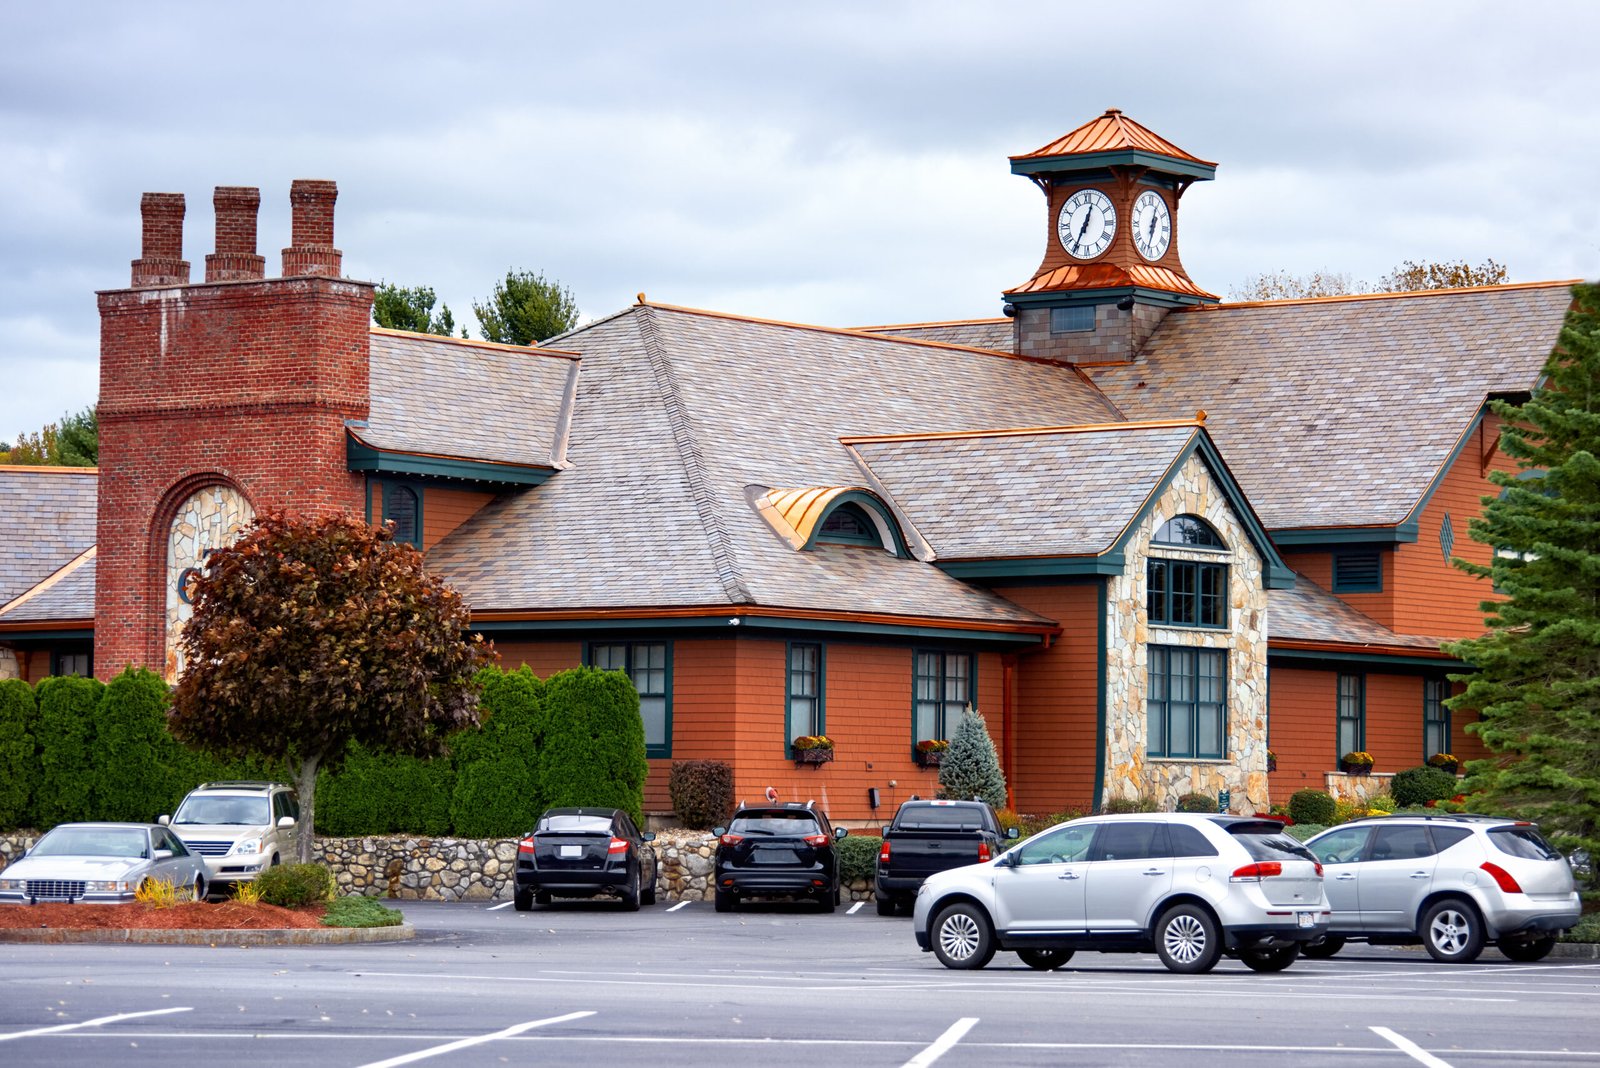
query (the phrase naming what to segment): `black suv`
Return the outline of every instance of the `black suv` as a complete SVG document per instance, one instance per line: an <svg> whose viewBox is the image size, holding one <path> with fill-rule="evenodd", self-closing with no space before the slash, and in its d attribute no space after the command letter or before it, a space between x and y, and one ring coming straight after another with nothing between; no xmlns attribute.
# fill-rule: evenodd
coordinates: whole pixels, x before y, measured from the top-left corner
<svg viewBox="0 0 1600 1068"><path fill-rule="evenodd" d="M832 828L826 816L808 802L739 807L728 826L713 828L719 839L715 860L715 911L731 911L743 896L801 896L814 898L824 912L832 912L840 900L839 863L832 843L847 836L846 828Z"/></svg>
<svg viewBox="0 0 1600 1068"><path fill-rule="evenodd" d="M615 893L629 912L656 903L658 867L653 849L648 845L656 836L650 832L640 832L629 815L621 810L596 808L553 808L542 814L536 829L519 840L514 880L513 904L517 911L530 911L534 904L548 905L554 896L592 897L603 892Z"/></svg>

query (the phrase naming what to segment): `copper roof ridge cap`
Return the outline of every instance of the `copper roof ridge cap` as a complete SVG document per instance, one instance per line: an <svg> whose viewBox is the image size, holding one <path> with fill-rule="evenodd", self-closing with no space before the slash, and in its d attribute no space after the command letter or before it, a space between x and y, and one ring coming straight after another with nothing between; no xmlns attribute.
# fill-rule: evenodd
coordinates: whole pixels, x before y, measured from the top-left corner
<svg viewBox="0 0 1600 1068"><path fill-rule="evenodd" d="M1546 288L1566 288L1583 283L1584 279L1570 279L1431 289L1390 291L1356 294L1337 294L1314 297L1303 297L1256 301L1224 302L1211 306L1211 310L1225 310L1305 304L1320 304L1347 301L1363 301L1418 298L1499 291L1519 291Z"/></svg>
<svg viewBox="0 0 1600 1068"><path fill-rule="evenodd" d="M1205 420L1203 411L1192 419L1137 420L1109 423L1027 427L877 435L853 435L839 438L840 443L848 446L899 441L928 440L960 440L990 437L1042 436L1132 430L1175 429L1185 428L1204 429Z"/></svg>
<svg viewBox="0 0 1600 1068"><path fill-rule="evenodd" d="M536 344L516 345L479 339L453 337L385 327L369 324L369 333L390 337L481 348L507 352L530 353L538 355L550 355L562 358L574 359L581 358L581 353L568 350L545 348Z"/></svg>
<svg viewBox="0 0 1600 1068"><path fill-rule="evenodd" d="M921 327L928 327L996 324L1013 321L1003 316L996 317L898 323L890 323L849 327L844 329L862 332L895 329L905 329Z"/></svg>
<svg viewBox="0 0 1600 1068"><path fill-rule="evenodd" d="M98 466L68 466L19 464L9 463L0 465L0 472L15 472L98 475Z"/></svg>

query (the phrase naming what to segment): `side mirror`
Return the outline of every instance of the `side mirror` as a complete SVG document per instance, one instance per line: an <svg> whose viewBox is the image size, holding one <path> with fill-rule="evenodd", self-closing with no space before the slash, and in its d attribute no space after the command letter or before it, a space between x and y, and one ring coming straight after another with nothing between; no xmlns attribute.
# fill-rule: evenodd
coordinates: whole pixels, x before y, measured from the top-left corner
<svg viewBox="0 0 1600 1068"><path fill-rule="evenodd" d="M1007 829L1005 837L1009 840L1017 840L1020 836L1019 828L1012 827Z"/></svg>
<svg viewBox="0 0 1600 1068"><path fill-rule="evenodd" d="M296 820L291 816L286 815L278 819L276 826L282 829L294 828Z"/></svg>
<svg viewBox="0 0 1600 1068"><path fill-rule="evenodd" d="M174 855L172 850L164 848L158 848L153 851L153 859L157 861L171 859Z"/></svg>
<svg viewBox="0 0 1600 1068"><path fill-rule="evenodd" d="M835 839L842 839L848 836L849 832L847 828L841 826L834 829L834 835Z"/></svg>
<svg viewBox="0 0 1600 1068"><path fill-rule="evenodd" d="M162 826L170 826L170 815L164 814L159 816L157 822Z"/></svg>
<svg viewBox="0 0 1600 1068"><path fill-rule="evenodd" d="M714 836L721 837L727 833L727 828L723 826L716 826L711 829Z"/></svg>
<svg viewBox="0 0 1600 1068"><path fill-rule="evenodd" d="M653 842L656 838L655 832L643 832L640 839L644 842Z"/></svg>
<svg viewBox="0 0 1600 1068"><path fill-rule="evenodd" d="M880 828L880 836L885 838L889 836L890 830L890 826L884 826Z"/></svg>

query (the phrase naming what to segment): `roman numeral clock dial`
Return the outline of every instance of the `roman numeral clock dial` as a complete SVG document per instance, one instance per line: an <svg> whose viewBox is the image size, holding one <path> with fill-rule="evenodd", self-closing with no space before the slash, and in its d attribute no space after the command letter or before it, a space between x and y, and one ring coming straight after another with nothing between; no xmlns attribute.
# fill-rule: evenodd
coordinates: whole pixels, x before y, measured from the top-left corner
<svg viewBox="0 0 1600 1068"><path fill-rule="evenodd" d="M1069 256L1083 260L1095 258L1104 252L1111 242L1116 230L1117 219L1114 205L1104 193L1093 189L1085 189L1074 193L1063 203L1058 216L1058 239Z"/></svg>
<svg viewBox="0 0 1600 1068"><path fill-rule="evenodd" d="M1133 240L1141 255L1149 261L1159 260L1168 250L1171 237L1171 217L1169 208L1160 194L1147 190L1138 195L1132 211Z"/></svg>

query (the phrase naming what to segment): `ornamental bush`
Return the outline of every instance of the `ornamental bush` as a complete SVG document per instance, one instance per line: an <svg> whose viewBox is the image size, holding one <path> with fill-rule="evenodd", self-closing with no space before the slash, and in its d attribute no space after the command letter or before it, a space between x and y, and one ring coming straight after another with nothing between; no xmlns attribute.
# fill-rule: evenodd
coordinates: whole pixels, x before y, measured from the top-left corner
<svg viewBox="0 0 1600 1068"><path fill-rule="evenodd" d="M1181 796L1176 803L1176 811L1187 813L1216 813L1218 809L1218 797L1196 792L1190 792Z"/></svg>
<svg viewBox="0 0 1600 1068"><path fill-rule="evenodd" d="M731 765L720 760L686 760L673 762L669 778L669 792L675 813L684 827L692 829L708 829L724 822L734 809L734 786Z"/></svg>
<svg viewBox="0 0 1600 1068"><path fill-rule="evenodd" d="M261 903L291 908L327 901L333 895L335 887L334 878L330 870L320 864L297 863L268 868L259 874L254 882Z"/></svg>
<svg viewBox="0 0 1600 1068"><path fill-rule="evenodd" d="M33 688L21 679L0 680L0 830L25 826L31 821L33 796L38 784L39 765L34 735L37 707Z"/></svg>
<svg viewBox="0 0 1600 1068"><path fill-rule="evenodd" d="M1154 799L1142 796L1133 798L1119 797L1106 800L1100 807L1100 814L1115 814L1146 813L1158 811L1159 807Z"/></svg>
<svg viewBox="0 0 1600 1068"><path fill-rule="evenodd" d="M532 830L548 803L538 779L542 753L540 724L545 684L525 665L508 672L492 666L479 672L481 726L459 732L451 739L455 776L449 808L450 822L456 835L475 838L510 837Z"/></svg>
<svg viewBox="0 0 1600 1068"><path fill-rule="evenodd" d="M994 744L981 714L968 705L942 758L939 773L938 798L964 800L978 798L997 810L1006 806L1006 783Z"/></svg>
<svg viewBox="0 0 1600 1068"><path fill-rule="evenodd" d="M450 804L456 775L449 758L426 759L405 755L372 752L354 743L338 773L319 776L316 815L317 833L347 837L400 833L442 836L451 832Z"/></svg>
<svg viewBox="0 0 1600 1068"><path fill-rule="evenodd" d="M1331 795L1323 791L1312 789L1304 789L1294 793L1289 800L1288 811L1296 825L1313 824L1325 826L1333 824L1336 820L1336 803Z"/></svg>
<svg viewBox="0 0 1600 1068"><path fill-rule="evenodd" d="M1458 780L1454 775L1436 767L1424 765L1397 772L1391 781L1390 790L1394 800L1400 806L1411 806L1424 805L1429 801L1437 801L1452 798L1459 790Z"/></svg>
<svg viewBox="0 0 1600 1068"><path fill-rule="evenodd" d="M53 676L41 680L35 691L39 707L35 737L38 748L39 771L33 814L40 830L46 830L58 823L85 820L94 817L94 772L92 764L93 733L92 729L104 684L94 679L71 676Z"/></svg>
<svg viewBox="0 0 1600 1068"><path fill-rule="evenodd" d="M539 791L547 807L584 806L622 809L642 825L643 789L648 770L638 692L625 673L581 666L558 673L545 682L539 718Z"/></svg>
<svg viewBox="0 0 1600 1068"><path fill-rule="evenodd" d="M91 762L93 777L93 806L95 819L152 822L158 814L172 812L184 793L176 780L177 745L165 726L170 693L166 681L152 671L129 666L103 689L95 722Z"/></svg>
<svg viewBox="0 0 1600 1068"><path fill-rule="evenodd" d="M852 834L841 840L837 840L834 845L839 864L839 877L841 882L870 881L874 879L876 862L882 843L882 838L875 835L858 835Z"/></svg>

